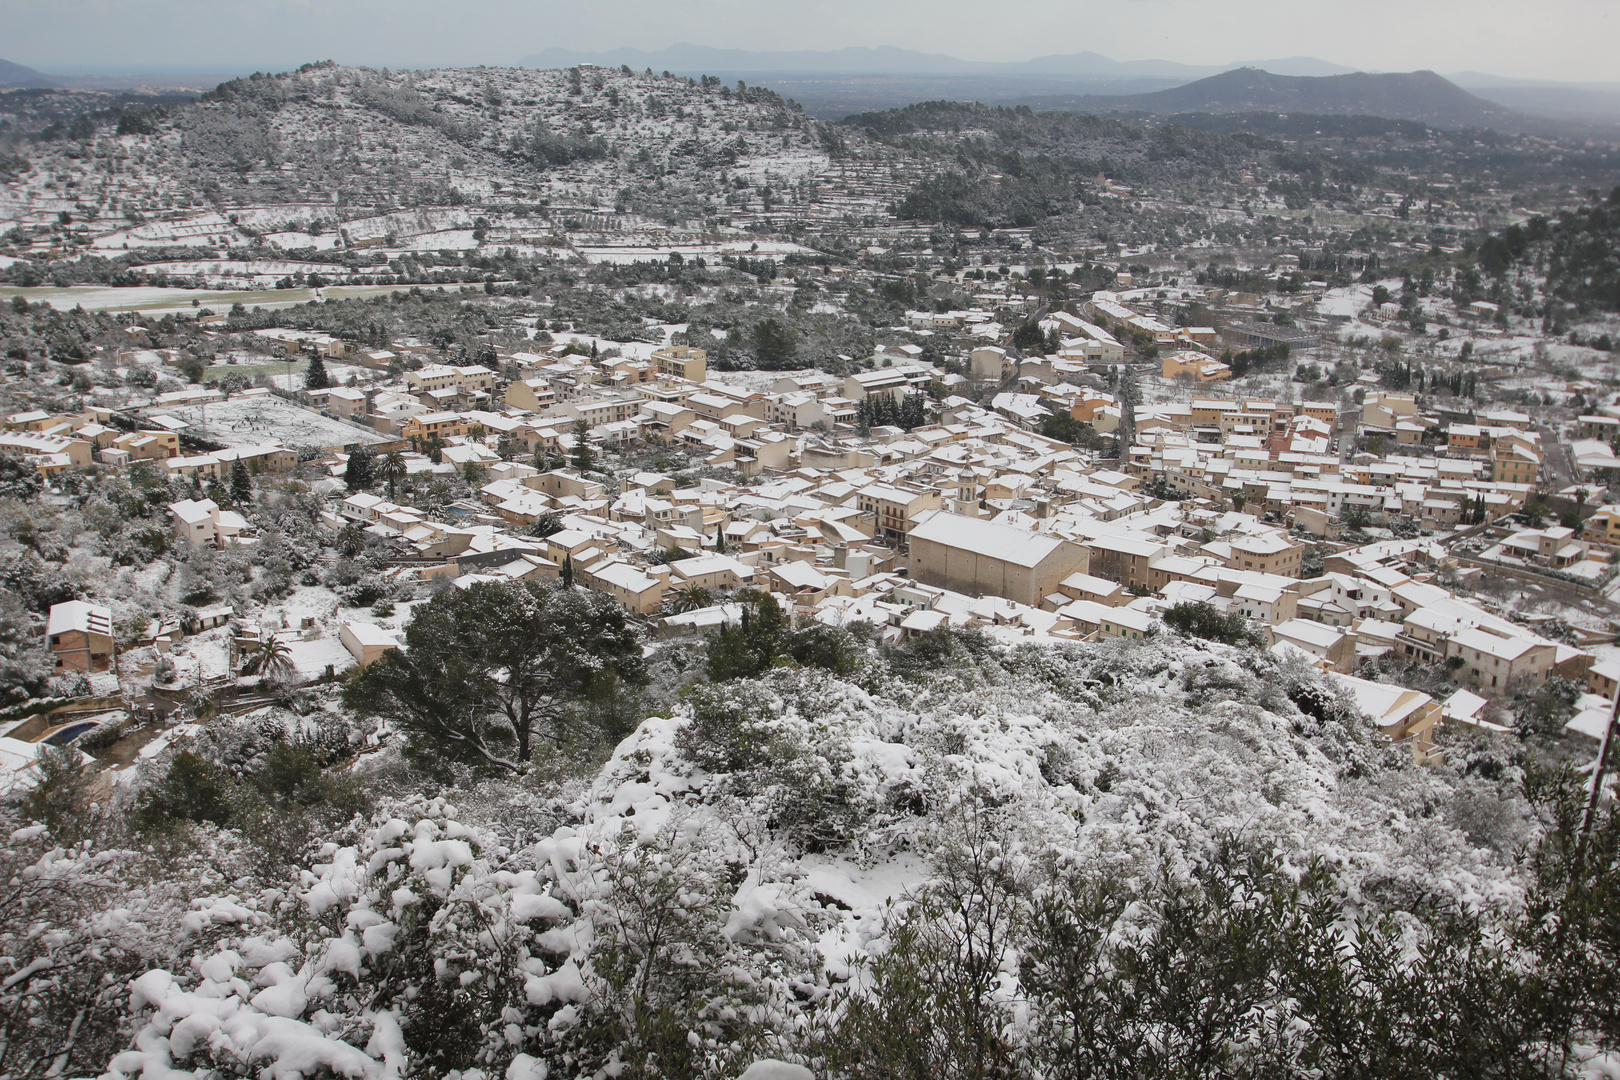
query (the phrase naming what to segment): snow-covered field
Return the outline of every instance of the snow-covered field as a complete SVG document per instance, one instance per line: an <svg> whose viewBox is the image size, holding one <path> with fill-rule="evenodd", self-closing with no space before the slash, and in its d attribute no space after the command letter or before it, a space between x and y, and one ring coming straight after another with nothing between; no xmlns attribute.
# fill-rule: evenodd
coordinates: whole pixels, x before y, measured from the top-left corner
<svg viewBox="0 0 1620 1080"><path fill-rule="evenodd" d="M289 447L337 447L357 443L374 445L390 441L390 436L306 409L278 397L267 396L237 397L223 402L177 407L165 407L164 412L187 422L189 431L209 440L228 446L259 445L273 443Z"/></svg>
<svg viewBox="0 0 1620 1080"><path fill-rule="evenodd" d="M712 260L726 255L759 258L777 258L791 253L815 254L814 249L786 241L757 240L752 238L722 243L649 246L576 245L575 249L587 262L619 264L667 261L671 253L679 253L685 260L700 256Z"/></svg>
<svg viewBox="0 0 1620 1080"><path fill-rule="evenodd" d="M145 312L156 314L193 311L192 300L221 314L234 303L242 303L247 307L282 308L305 302L316 297L309 289L224 291L147 286L125 287L87 286L23 288L0 286L0 300L22 295L31 303L45 303L59 310L68 310L76 306L91 310Z"/></svg>

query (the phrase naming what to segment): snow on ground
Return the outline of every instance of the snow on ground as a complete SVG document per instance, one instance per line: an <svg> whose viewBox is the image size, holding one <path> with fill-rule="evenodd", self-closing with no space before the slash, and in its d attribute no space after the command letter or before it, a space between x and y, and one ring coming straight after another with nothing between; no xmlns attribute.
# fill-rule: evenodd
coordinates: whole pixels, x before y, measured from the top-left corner
<svg viewBox="0 0 1620 1080"><path fill-rule="evenodd" d="M727 255L760 258L777 258L792 253L815 254L814 249L790 242L744 238L736 241L714 244L679 244L651 246L575 245L575 249L587 262L622 264L637 262L665 262L673 252L688 260L701 256L711 261Z"/></svg>
<svg viewBox="0 0 1620 1080"><path fill-rule="evenodd" d="M303 232L278 232L265 235L265 240L287 250L306 248L317 250L331 250L340 246L341 236L334 232L315 235Z"/></svg>
<svg viewBox="0 0 1620 1080"><path fill-rule="evenodd" d="M337 447L357 443L374 445L390 441L390 437L342 420L325 416L272 395L237 397L222 402L165 408L165 412L187 423L189 432L226 446L275 444L290 447Z"/></svg>
<svg viewBox="0 0 1620 1080"><path fill-rule="evenodd" d="M296 639L286 641L289 658L298 674L305 678L318 678L330 672L341 673L354 666L354 657L336 636L316 638L309 640Z"/></svg>
<svg viewBox="0 0 1620 1080"><path fill-rule="evenodd" d="M221 313L238 301L248 307L283 308L313 300L314 294L309 289L223 291L146 286L126 287L94 286L73 286L64 288L48 287L30 288L0 287L0 300L22 295L31 303L45 303L58 310L68 310L78 305L90 310L146 312L157 314L168 312L194 313L192 301Z"/></svg>
<svg viewBox="0 0 1620 1080"><path fill-rule="evenodd" d="M133 980L132 1003L148 1026L113 1063L117 1076L153 1075L172 1066L170 1030L200 1039L229 1020L233 1050L247 1059L281 1059L295 1045L300 1069L380 1077L400 1042L392 1011L378 1008L335 1036L351 1006L327 987L389 953L423 905L477 904L475 932L524 949L523 996L536 1008L567 1002L547 1024L561 1038L591 997L583 979L622 898L615 867L635 866L642 875L685 875L678 918L714 921L703 929L739 982L792 989L782 958L796 954L838 979L880 944L890 903L940 873L929 854L962 844L994 844L997 863L1050 860L1128 879L1162 872L1177 881L1231 836L1298 869L1315 860L1341 877L1348 904L1371 916L1399 904L1488 910L1516 902L1512 848L1527 827L1508 805L1492 847L1480 847L1439 812L1457 781L1371 743L1366 719L1308 695L1327 686L1307 663L1187 642L1117 643L1007 655L998 676L966 664L944 681L859 687L812 669L779 669L760 681L707 688L668 717L650 717L622 742L561 826L510 849L480 818L439 799L401 798L350 845L328 844L295 888L194 902L187 925L218 931L188 969L152 970ZM719 747L769 747L749 760L718 756ZM725 740L725 724L752 728L748 740ZM721 902L701 907L711 881ZM448 925L442 948L461 947ZM294 908L314 918L277 918ZM1310 716L1294 700L1314 700Z"/></svg>

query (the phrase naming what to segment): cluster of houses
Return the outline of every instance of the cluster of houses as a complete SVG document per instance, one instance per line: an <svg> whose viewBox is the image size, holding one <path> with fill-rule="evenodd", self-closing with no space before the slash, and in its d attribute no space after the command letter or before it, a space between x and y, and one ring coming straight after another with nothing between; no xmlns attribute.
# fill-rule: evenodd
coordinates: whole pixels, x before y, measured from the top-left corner
<svg viewBox="0 0 1620 1080"><path fill-rule="evenodd" d="M749 588L773 593L796 620L873 624L890 641L946 627L978 627L1000 636L1049 640L1146 639L1173 605L1200 602L1245 617L1275 648L1342 675L1385 733L1427 754L1436 722L1481 723L1487 698L1564 675L1603 689L1591 652L1455 595L1437 581L1495 563L1594 579L1607 573L1620 513L1595 516L1580 535L1568 528L1493 530L1465 554L1428 538L1349 546L1338 541L1349 519L1409 522L1432 531L1471 530L1524 507L1539 486L1544 452L1529 417L1505 411L1456 418L1422 416L1413 397L1367 388L1356 416L1329 402L1196 397L1184 404L1135 405L1121 469L1097 467L1085 452L1039 433L1054 410L1109 434L1125 428L1124 406L1084 377L1088 369L1124 360L1124 346L1097 322L1056 313L1057 351L1019 361L998 345L979 345L955 374L924 362L916 346L889 347L852 375L784 374L760 389L710 378L704 350L670 345L641 358L588 356L569 346L502 355L501 368L425 362L381 387L340 386L310 393L314 406L393 436L411 474L454 470L473 482L473 495L431 514L372 492L340 491L347 454L329 453L330 529L358 528L394 546L394 576L455 581L566 581L602 592L675 634L737 618L734 594ZM260 470L291 467L296 455L275 443L185 458L156 401L136 432L114 429L103 409L76 416L12 415L3 436L36 450L110 464L151 458L180 475L217 477L244 455ZM645 472L617 476L571 466L582 437L595 447L659 446L686 452L704 479ZM1350 677L1364 662L1390 654L1420 666L1444 665L1469 690L1449 701ZM170 505L174 534L200 546L250 542L245 519L205 498ZM1167 327L1101 296L1097 316L1168 345L1189 364L1208 363L1214 330ZM95 670L103 654L84 644L100 616L88 605L52 614L49 641L64 669ZM357 664L369 663L398 640L393 633L359 621L342 627L342 643ZM930 415L910 429L871 423L873 401L901 403L926 392ZM1353 428L1361 438L1434 449L1422 455L1345 454L1338 439ZM981 404L958 391L989 383L1009 387ZM1601 440L1611 426L1596 416L1581 418ZM1306 575L1307 545L1326 558Z"/></svg>
<svg viewBox="0 0 1620 1080"><path fill-rule="evenodd" d="M201 480L224 478L239 459L255 473L287 469L297 462L296 452L278 443L219 448L205 453L183 454L180 433L187 425L156 411L134 423L127 414L116 415L112 409L90 406L78 414L59 414L38 410L8 415L0 434L0 453L15 454L48 477L98 466L116 469L143 462L158 463L171 477L195 477ZM220 391L200 390L160 396L158 407L225 399ZM245 390L238 396L261 396L270 393L266 390Z"/></svg>
<svg viewBox="0 0 1620 1080"><path fill-rule="evenodd" d="M1189 403L1137 407L1128 472L1145 481L1159 481L1179 493L1244 506L1328 538L1338 535L1345 517L1363 512L1373 524L1402 519L1434 531L1496 519L1523 508L1539 488L1544 451L1527 415L1509 412L1484 413L1480 423L1451 422L1446 430L1434 418L1419 417L1413 396L1369 390L1365 395L1356 429L1363 440L1385 439L1392 451L1404 445L1433 447L1433 453L1343 454L1337 436L1347 421L1333 402L1286 402L1238 398L1194 398Z"/></svg>

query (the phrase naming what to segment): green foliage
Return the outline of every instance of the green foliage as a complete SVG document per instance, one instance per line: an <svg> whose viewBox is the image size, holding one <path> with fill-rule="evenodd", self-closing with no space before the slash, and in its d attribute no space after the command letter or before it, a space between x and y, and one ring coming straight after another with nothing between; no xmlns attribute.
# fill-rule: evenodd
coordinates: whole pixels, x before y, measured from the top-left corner
<svg viewBox="0 0 1620 1080"><path fill-rule="evenodd" d="M1011 343L1013 347L1025 352L1040 353L1044 351L1046 346L1046 338L1037 320L1028 320L1018 326L1014 331L1011 338Z"/></svg>
<svg viewBox="0 0 1620 1080"><path fill-rule="evenodd" d="M1514 224L1485 238L1478 248L1479 267L1489 276L1500 278L1516 265L1545 258L1548 297L1575 306L1578 311L1597 310L1620 311L1620 197L1619 186L1606 197L1578 209L1561 211L1555 219L1536 217L1524 225Z"/></svg>
<svg viewBox="0 0 1620 1080"><path fill-rule="evenodd" d="M1516 716L1515 731L1524 740L1556 740L1562 737L1564 725L1574 713L1574 708L1585 691L1584 684L1572 679L1554 677L1530 691L1516 694L1514 704Z"/></svg>
<svg viewBox="0 0 1620 1080"><path fill-rule="evenodd" d="M883 658L890 672L904 677L921 678L948 672L958 673L976 669L980 660L988 656L989 640L977 629L958 630L947 627L941 628L914 636L884 649Z"/></svg>
<svg viewBox="0 0 1620 1080"><path fill-rule="evenodd" d="M696 585L689 585L675 591L666 603L670 611L677 614L697 610L711 606L715 600L707 589Z"/></svg>
<svg viewBox="0 0 1620 1080"><path fill-rule="evenodd" d="M343 825L371 810L373 794L347 767L347 745L290 739L278 732L270 745L252 761L232 769L215 760L219 747L211 754L186 750L174 756L165 774L143 789L132 820L135 827L151 838L182 839L189 826L206 824L240 830L250 843L253 861L264 871L276 877L308 855Z"/></svg>
<svg viewBox="0 0 1620 1080"><path fill-rule="evenodd" d="M13 499L21 502L31 500L45 487L44 477L35 466L24 461L18 454L0 452L0 499Z"/></svg>
<svg viewBox="0 0 1620 1080"><path fill-rule="evenodd" d="M601 859L600 874L608 886L594 907L598 914L590 966L593 993L582 1023L565 1038L565 1052L574 1060L609 1063L607 1074L634 1078L684 1080L737 1075L759 1054L773 1034L758 1021L767 993L757 980L738 974L764 958L745 954L761 946L745 944L723 933L735 884L704 862L697 844L647 843L627 826ZM774 968L803 977L798 950L778 946L770 949Z"/></svg>
<svg viewBox="0 0 1620 1080"><path fill-rule="evenodd" d="M1265 640L1261 632L1252 628L1248 619L1240 612L1222 612L1208 602L1179 602L1164 613L1162 620L1166 627L1185 636L1201 638L1227 644L1263 647Z"/></svg>
<svg viewBox="0 0 1620 1080"><path fill-rule="evenodd" d="M678 746L695 762L710 772L735 772L760 766L771 758L772 721L779 707L775 695L755 680L734 680L727 682L693 686L686 696L694 718L677 736Z"/></svg>
<svg viewBox="0 0 1620 1080"><path fill-rule="evenodd" d="M0 707L37 696L43 693L54 670L54 660L44 647L42 637L17 595L8 590L0 590L0 691L4 692Z"/></svg>
<svg viewBox="0 0 1620 1080"><path fill-rule="evenodd" d="M1236 352L1228 350L1222 354L1221 361L1231 366L1233 377L1241 377L1253 371L1268 371L1285 369L1291 350L1287 342L1277 345Z"/></svg>
<svg viewBox="0 0 1620 1080"><path fill-rule="evenodd" d="M1341 515L1341 519L1348 529L1360 531L1372 524L1372 515L1367 507L1360 505L1347 505Z"/></svg>
<svg viewBox="0 0 1620 1080"><path fill-rule="evenodd" d="M1049 414L1042 419L1040 433L1049 438L1060 440L1085 449L1101 449L1112 444L1111 439L1098 434L1092 425L1076 420L1068 412L1056 411ZM1177 498L1185 497L1177 494Z"/></svg>
<svg viewBox="0 0 1620 1080"><path fill-rule="evenodd" d="M377 467L375 453L368 445L358 444L350 449L344 475L346 485L350 491L363 491L368 489L374 481Z"/></svg>
<svg viewBox="0 0 1620 1080"><path fill-rule="evenodd" d="M394 449L385 454L375 467L375 476L388 484L390 501L395 498L397 482L406 478L408 474L408 465L401 451Z"/></svg>
<svg viewBox="0 0 1620 1080"><path fill-rule="evenodd" d="M424 762L459 760L481 768L518 772L527 769L537 736L559 742L571 735L601 734L575 731L575 710L590 701L631 691L646 680L639 639L621 608L605 595L532 583L487 583L446 591L415 610L406 632L407 651L391 650L352 677L343 694L346 705L363 715L389 717L405 732L409 752Z"/></svg>
<svg viewBox="0 0 1620 1080"><path fill-rule="evenodd" d="M902 1078L909 1080L982 1080L1019 1075L1016 1051L1003 1032L1006 1020L994 997L1018 922L1021 887L1015 861L1003 859L1004 848L988 834L1002 823L989 815L957 824L941 853L938 881L916 895L914 904L889 923L889 948L868 962L865 973L871 993L846 993L843 1008L825 1045L834 1073L855 1079Z"/></svg>
<svg viewBox="0 0 1620 1080"><path fill-rule="evenodd" d="M309 361L305 378L305 388L311 390L316 390L330 388L332 382L326 370L323 358L317 353Z"/></svg>
<svg viewBox="0 0 1620 1080"><path fill-rule="evenodd" d="M233 504L244 506L251 503L253 499L253 484L243 460L239 458L232 463L230 474L230 498Z"/></svg>
<svg viewBox="0 0 1620 1080"><path fill-rule="evenodd" d="M786 370L798 366L798 338L793 329L781 320L773 317L764 319L755 324L752 331L752 338L757 366L763 370Z"/></svg>
<svg viewBox="0 0 1620 1080"><path fill-rule="evenodd" d="M208 822L223 826L230 823L235 812L237 789L231 773L214 763L188 750L176 755L162 779L145 789L136 812L136 820L146 831L165 831L185 822L196 823Z"/></svg>
<svg viewBox="0 0 1620 1080"><path fill-rule="evenodd" d="M726 626L710 639L706 647L706 671L713 682L756 677L775 666L790 665L819 668L843 674L853 673L864 655L863 642L850 631L815 622L793 630L773 595L746 589L735 597L743 606L743 615L738 626Z"/></svg>
<svg viewBox="0 0 1620 1080"><path fill-rule="evenodd" d="M526 531L532 537L543 539L563 530L561 516L554 512L547 512L538 516Z"/></svg>
<svg viewBox="0 0 1620 1080"><path fill-rule="evenodd" d="M708 676L715 682L757 676L771 667L787 631L787 623L779 605L772 594L751 590L738 593L736 600L744 605L739 625L725 627L709 641L706 650Z"/></svg>
<svg viewBox="0 0 1620 1080"><path fill-rule="evenodd" d="M1463 912L1417 906L1397 913L1349 905L1327 864L1287 868L1272 855L1229 840L1181 873L1170 868L1125 876L1109 869L1038 862L1003 840L1015 830L992 811L975 811L938 859L937 878L889 916L887 943L829 1014L818 1045L837 1075L853 1077L1043 1077L1135 1079L1142 1076L1259 1077L1517 1077L1574 1075L1576 1043L1613 1048L1620 1037L1620 927L1611 914L1620 894L1620 830L1612 813L1603 813L1579 866L1572 857L1581 786L1572 773L1531 773L1525 793L1548 810L1553 828L1529 858L1532 880L1524 910L1497 925ZM1020 993L1005 995L1001 976L1015 962ZM1014 1004L1036 1023L1016 1024Z"/></svg>
<svg viewBox="0 0 1620 1080"><path fill-rule="evenodd" d="M41 748L35 768L35 783L25 796L28 815L31 819L46 825L52 837L63 843L74 843L82 833L91 799L90 780L86 774L80 751L71 746L47 746Z"/></svg>
<svg viewBox="0 0 1620 1080"><path fill-rule="evenodd" d="M856 411L857 428L867 434L873 426L896 426L908 431L928 423L928 410L925 394L915 392L906 394L898 403L890 394L867 395L858 402Z"/></svg>
<svg viewBox="0 0 1620 1080"><path fill-rule="evenodd" d="M595 469L595 454L589 440L590 426L582 417L571 426L573 445L571 459L572 467L582 474L589 473Z"/></svg>

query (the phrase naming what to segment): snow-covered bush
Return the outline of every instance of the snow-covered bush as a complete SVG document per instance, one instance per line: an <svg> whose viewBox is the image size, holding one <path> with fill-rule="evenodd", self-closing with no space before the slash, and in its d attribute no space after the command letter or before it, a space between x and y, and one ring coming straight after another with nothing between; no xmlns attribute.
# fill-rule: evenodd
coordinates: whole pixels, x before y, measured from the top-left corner
<svg viewBox="0 0 1620 1080"><path fill-rule="evenodd" d="M1616 941L1603 916L1620 890L1620 832L1606 814L1581 886L1568 886L1573 785L1527 773L1524 798L1511 797L1513 779L1414 766L1408 754L1384 752L1367 721L1320 672L1257 651L1168 639L1006 650L985 641L929 644L972 658L967 673L863 672L860 686L818 668L777 667L759 678L695 687L671 712L642 722L582 792L536 807L522 777L475 789L464 802L403 795L274 869L231 847L232 884L195 905L184 926L200 938L192 961L156 963L132 983L130 1047L112 1058L111 1076L166 1075L163 1069L366 1077L480 1071L485 1077L736 1076L756 1057L803 1061L827 1077L1339 1074L1363 1061L1441 1076L1455 1063L1507 1061L1571 1070L1606 1039Z"/></svg>

